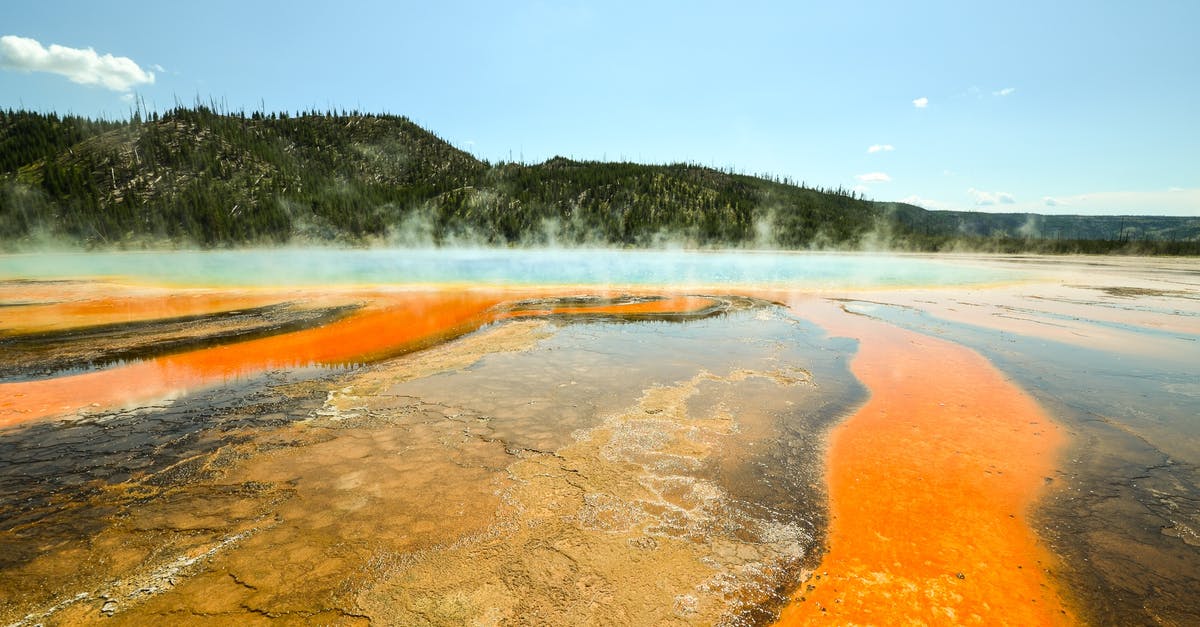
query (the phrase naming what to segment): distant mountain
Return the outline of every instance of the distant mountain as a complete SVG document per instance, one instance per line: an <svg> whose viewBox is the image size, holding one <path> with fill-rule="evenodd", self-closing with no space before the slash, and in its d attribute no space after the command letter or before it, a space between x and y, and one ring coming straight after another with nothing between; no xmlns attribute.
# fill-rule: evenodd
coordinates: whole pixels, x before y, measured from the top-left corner
<svg viewBox="0 0 1200 627"><path fill-rule="evenodd" d="M401 116L338 112L223 114L198 106L117 122L21 111L0 112L0 246L12 249L52 242L89 247L270 245L290 242L413 245L470 243L496 245L662 245L827 248L895 247L914 250L966 248L1001 250L1179 252L1200 251L1200 218L1109 218L927 211L911 205L872 202L843 189L819 189L772 177L753 177L690 164L655 165L578 161L557 157L540 164L489 163L476 159Z"/></svg>

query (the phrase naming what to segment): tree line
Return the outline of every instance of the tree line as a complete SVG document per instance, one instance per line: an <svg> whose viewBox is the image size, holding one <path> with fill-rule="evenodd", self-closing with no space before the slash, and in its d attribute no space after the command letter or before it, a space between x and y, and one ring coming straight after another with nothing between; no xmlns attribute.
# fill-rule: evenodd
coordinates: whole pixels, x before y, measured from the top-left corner
<svg viewBox="0 0 1200 627"><path fill-rule="evenodd" d="M447 244L466 241L492 245L574 244L652 246L667 242L706 247L750 246L791 248L863 246L885 234L891 245L917 250L936 250L969 243L1018 248L1031 240L1104 241L1094 237L1032 237L994 219L988 226L964 230L964 219L905 205L873 202L844 188L814 188L780 176L752 176L686 163L660 165L573 160L559 157L537 164L480 161L402 116L330 110L281 113L219 111L217 107L198 103L158 113L133 112L128 120L112 121L17 110L0 111L0 240L9 247L50 239L86 246L154 246L166 244L214 247L298 242ZM1174 231L1174 250L1185 250L1200 232Z"/></svg>

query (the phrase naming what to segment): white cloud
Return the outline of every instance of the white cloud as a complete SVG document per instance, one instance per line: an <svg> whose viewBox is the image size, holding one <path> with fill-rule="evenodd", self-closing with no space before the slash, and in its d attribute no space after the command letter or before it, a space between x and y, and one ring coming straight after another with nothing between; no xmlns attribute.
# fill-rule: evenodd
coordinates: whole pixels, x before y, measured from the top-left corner
<svg viewBox="0 0 1200 627"><path fill-rule="evenodd" d="M1016 91L1016 89L1012 87L1008 87L992 92L992 95L995 96L1001 97L1010 95Z"/></svg>
<svg viewBox="0 0 1200 627"><path fill-rule="evenodd" d="M914 107L921 109L927 108L930 100L926 97L922 97L912 100Z"/></svg>
<svg viewBox="0 0 1200 627"><path fill-rule="evenodd" d="M967 210L1010 213L1037 213L1048 215L1129 215L1200 217L1200 188L1177 189L1173 190L1096 192L1066 196L1045 196L1029 201L1016 202L1012 204L966 205L960 202L947 202L912 195L899 201L934 210Z"/></svg>
<svg viewBox="0 0 1200 627"><path fill-rule="evenodd" d="M893 145L887 144L877 144L869 147L867 150L868 153L887 152L894 151L895 149Z"/></svg>
<svg viewBox="0 0 1200 627"><path fill-rule="evenodd" d="M978 206L987 206L999 204L1015 204L1016 200L1012 194L1005 192L990 192L969 188L968 193L974 198L974 204Z"/></svg>
<svg viewBox="0 0 1200 627"><path fill-rule="evenodd" d="M1200 217L1200 188L1139 192L1133 191L1097 192L1064 197L1055 197L1054 213L1064 213L1094 215L1147 215Z"/></svg>
<svg viewBox="0 0 1200 627"><path fill-rule="evenodd" d="M111 54L99 55L91 48L79 49L52 44L47 49L34 39L10 35L0 37L0 68L27 72L42 71L61 75L78 84L102 86L113 91L128 92L137 85L154 84L155 74L144 70L128 57L115 57Z"/></svg>
<svg viewBox="0 0 1200 627"><path fill-rule="evenodd" d="M885 173L879 172L874 172L870 173L862 174L855 176L858 180L864 183L885 183L891 181L891 177Z"/></svg>
<svg viewBox="0 0 1200 627"><path fill-rule="evenodd" d="M166 69L161 65L156 63L157 64L153 64L149 67L155 71L161 73L165 73Z"/></svg>

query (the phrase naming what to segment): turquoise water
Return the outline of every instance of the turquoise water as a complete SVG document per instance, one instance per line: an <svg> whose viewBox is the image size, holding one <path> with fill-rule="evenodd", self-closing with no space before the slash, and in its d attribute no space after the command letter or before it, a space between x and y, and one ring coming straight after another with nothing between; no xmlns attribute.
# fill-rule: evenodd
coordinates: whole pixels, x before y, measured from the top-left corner
<svg viewBox="0 0 1200 627"><path fill-rule="evenodd" d="M577 250L415 249L395 250L275 249L267 250L156 252L48 253L0 255L0 279L57 279L111 277L137 281L195 286L347 285L460 284L507 286L538 285L717 286L754 286L799 288L877 287L980 284L1020 279L1021 273L955 258L866 254Z"/></svg>

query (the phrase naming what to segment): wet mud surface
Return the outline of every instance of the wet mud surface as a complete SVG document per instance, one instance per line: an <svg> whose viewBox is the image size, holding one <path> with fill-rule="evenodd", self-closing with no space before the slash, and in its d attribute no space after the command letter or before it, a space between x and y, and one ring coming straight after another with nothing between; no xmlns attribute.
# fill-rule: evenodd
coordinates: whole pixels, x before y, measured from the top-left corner
<svg viewBox="0 0 1200 627"><path fill-rule="evenodd" d="M428 350L341 372L317 369L274 371L149 407L13 427L3 432L0 538L0 621L19 624L129 623L196 621L241 624L280 619L304 622L411 624L616 622L627 623L753 624L768 621L818 554L826 516L820 457L824 431L863 395L845 367L850 340L835 340L771 303L730 297L527 300L514 308L548 315L499 323ZM632 305L649 311L612 312ZM653 320L655 308L673 312Z"/></svg>
<svg viewBox="0 0 1200 627"><path fill-rule="evenodd" d="M146 505L169 497L178 487L206 475L229 447L308 416L324 400L324 393L304 398L295 390L287 390L284 381L302 378L296 374L278 374L194 395L184 401L67 422L48 422L6 430L0 440L0 567L0 602L6 621L21 618L10 614L14 607L35 607L70 590L79 592L116 576L129 563L114 562L118 545L144 545L145 552L159 551L157 534L147 530L129 533L117 544L103 545L121 521ZM207 506L197 502L189 517L202 518Z"/></svg>

